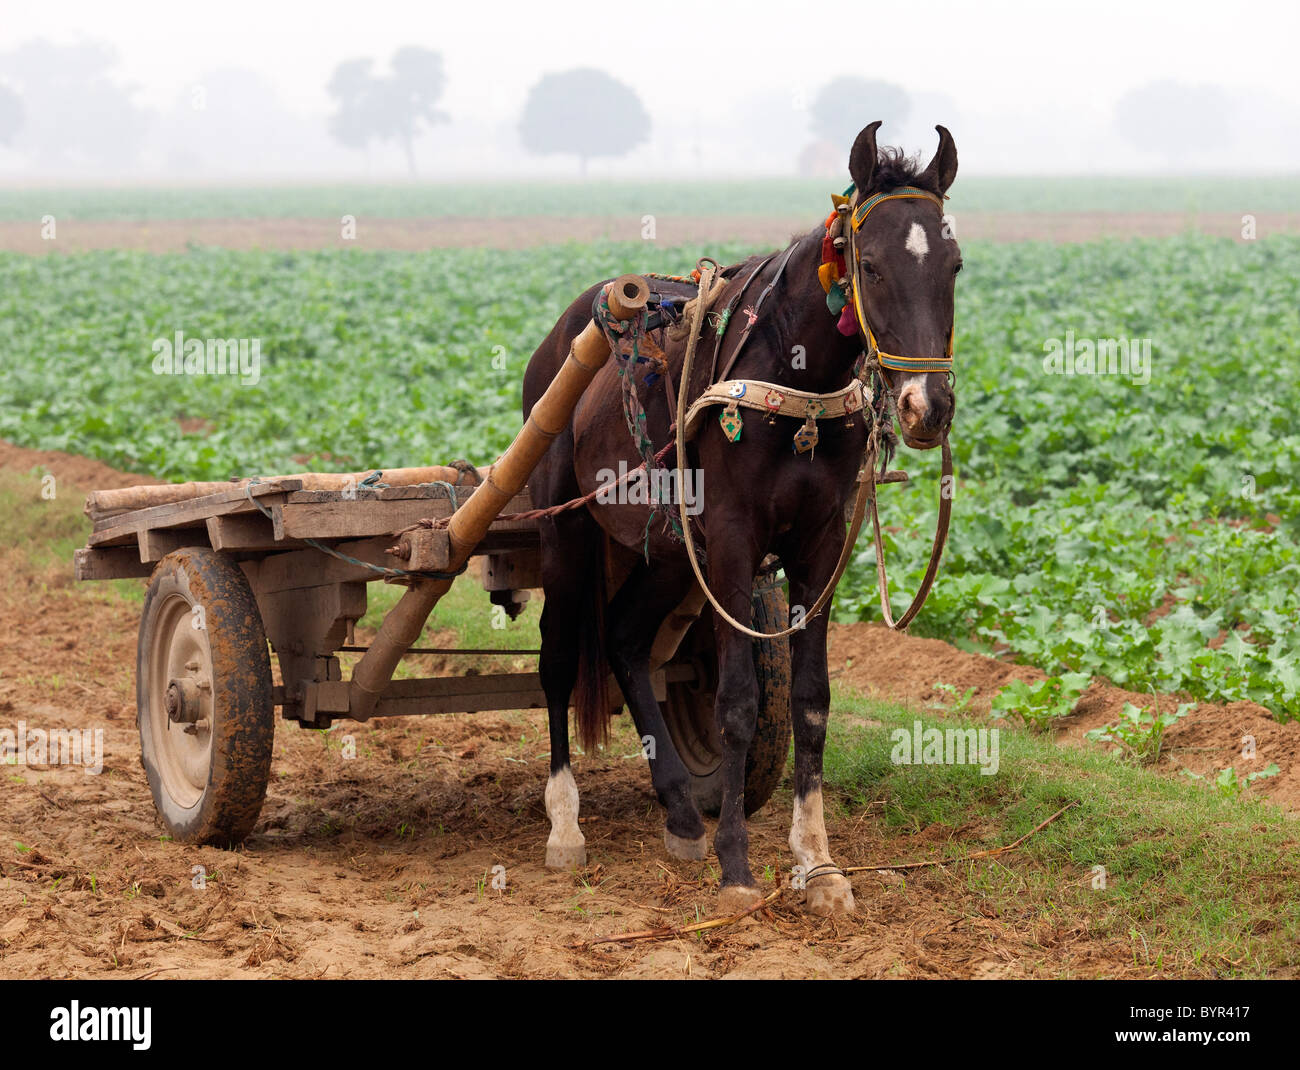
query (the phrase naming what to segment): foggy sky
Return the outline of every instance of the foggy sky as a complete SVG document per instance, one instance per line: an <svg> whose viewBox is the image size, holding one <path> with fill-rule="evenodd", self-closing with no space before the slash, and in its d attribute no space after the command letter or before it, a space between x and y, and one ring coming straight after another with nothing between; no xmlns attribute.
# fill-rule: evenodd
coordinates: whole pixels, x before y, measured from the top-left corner
<svg viewBox="0 0 1300 1070"><path fill-rule="evenodd" d="M1300 39L1300 5L1293 1L1255 4L1100 2L1069 4L935 0L922 4L771 2L685 4L465 2L270 3L234 0L213 4L0 1L0 55L39 37L59 44L104 41L116 50L115 83L134 87L134 102L150 114L145 146L132 174L201 178L243 176L401 178L405 167L396 146L377 146L364 153L337 146L324 130L331 103L324 86L339 61L372 56L380 70L396 47L415 44L442 52L449 81L440 105L454 120L421 137L417 150L423 178L516 174L573 175L572 160L524 155L514 130L528 90L543 74L578 66L600 67L635 89L652 118L652 140L623 158L593 163L594 175L788 174L809 140L806 108L819 86L840 73L885 80L907 89L914 103L907 122L882 129L880 141L932 152L937 121L954 130L966 173L1126 173L1176 169L1265 172L1300 169L1300 81L1294 52ZM1114 106L1130 89L1162 79L1220 94L1224 121L1190 129L1185 152L1140 148L1117 132ZM7 183L42 178L22 151L0 147L0 177ZM207 86L210 115L196 117L189 100L198 85Z"/></svg>

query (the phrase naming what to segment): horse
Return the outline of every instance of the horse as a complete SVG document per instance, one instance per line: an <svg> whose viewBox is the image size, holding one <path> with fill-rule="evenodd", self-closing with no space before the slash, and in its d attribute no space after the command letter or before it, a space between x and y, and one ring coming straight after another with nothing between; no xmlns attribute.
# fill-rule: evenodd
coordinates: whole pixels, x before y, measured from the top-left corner
<svg viewBox="0 0 1300 1070"><path fill-rule="evenodd" d="M821 276L831 219L794 238L784 252L722 268L711 315L700 317L696 346L714 361L696 361L690 383L680 381L690 330L666 332L662 348L664 377L694 401L718 375L822 395L850 386L867 349L879 352L880 395L897 419L904 445L926 451L946 441L956 405L950 376L931 373L951 347L956 277L962 259L941 205L957 173L957 151L949 131L938 125L939 147L926 168L896 149L876 147L877 120L858 133L848 158L853 194L843 213L869 212L847 242L847 274L837 279L855 313L849 326L828 307L830 288ZM664 840L669 855L689 861L706 858L705 827L652 687L651 649L662 622L699 589L683 545L669 523L650 523L647 504L594 501L540 521L543 597L539 670L549 712L550 770L543 801L551 826L545 857L548 868L584 866L586 845L578 822L578 791L570 766L569 709L572 698L581 743L587 750L605 738L611 709L606 680L612 672L641 737L655 741L648 758L653 788L666 813ZM718 608L748 626L754 577L771 554L784 569L792 612L804 613L837 578L848 506L852 502L868 441L867 412L817 421L813 448L792 447L801 418L748 411L737 439L722 418L705 418L677 464L698 474L704 509L692 522L707 557L707 584ZM790 713L795 753L790 848L805 877L805 910L816 915L851 913L855 907L850 882L832 861L823 816L822 767L830 701L827 659L827 604L792 631ZM758 692L750 638L714 613L718 669L715 715L723 747L722 802L713 843L722 872L716 911L726 915L749 908L762 897L749 865L744 793L745 758L756 727ZM599 372L528 481L537 507L557 506L598 490L622 461L634 469L642 460L625 419L619 363L611 359ZM576 298L533 354L522 382L525 418L566 359L572 341L589 321L603 282ZM675 421L669 392L637 383L647 435L656 445L669 442Z"/></svg>

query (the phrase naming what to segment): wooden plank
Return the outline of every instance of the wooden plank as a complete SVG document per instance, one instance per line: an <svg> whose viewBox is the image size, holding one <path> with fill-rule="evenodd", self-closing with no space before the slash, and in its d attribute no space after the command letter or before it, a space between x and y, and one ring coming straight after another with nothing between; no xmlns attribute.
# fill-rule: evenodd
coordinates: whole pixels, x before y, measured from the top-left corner
<svg viewBox="0 0 1300 1070"><path fill-rule="evenodd" d="M256 510L256 506L248 499L248 493L257 498L289 493L300 488L300 481L287 480L277 484L258 484L248 488L236 488L220 493L190 500L153 507L115 516L97 524L88 541L91 546L119 544L133 541L138 531L160 528L172 528L206 521L207 517Z"/></svg>
<svg viewBox="0 0 1300 1070"><path fill-rule="evenodd" d="M353 565L312 548L278 553L262 559L242 562L256 594L308 588L327 584L380 578L377 574L361 566ZM384 567L394 567L395 559L384 553L395 541L386 535L378 538L337 543L333 548L352 557Z"/></svg>
<svg viewBox="0 0 1300 1070"><path fill-rule="evenodd" d="M537 672L529 672L398 680L390 683L381 698L373 716L399 716L546 708L546 698ZM313 692L306 704L326 717L349 717L349 683L331 681L309 685ZM655 697L660 701L665 701L668 676L664 669L651 674ZM621 692L611 677L610 682L611 704L622 704ZM678 667L672 678L694 679L694 671L686 666Z"/></svg>
<svg viewBox="0 0 1300 1070"><path fill-rule="evenodd" d="M306 544L298 540L277 540L273 523L258 511L247 513L235 513L211 517L206 520L208 538L214 550L275 551L303 548Z"/></svg>
<svg viewBox="0 0 1300 1070"><path fill-rule="evenodd" d="M413 525L425 518L443 518L452 515L451 503L445 499L364 499L321 502L301 502L298 495L290 495L282 504L284 537L325 539L332 538L360 538L388 533ZM536 526L531 520L494 523L494 530L528 530ZM531 506L531 500L525 495L518 495L506 505L505 512L519 512Z"/></svg>
<svg viewBox="0 0 1300 1070"><path fill-rule="evenodd" d="M339 501L410 500L440 501L449 502L445 489L440 485L417 485L386 487L357 487L350 495L337 490L304 489L293 494L289 500L294 504L334 502ZM458 504L464 504L476 488L472 486L456 487ZM517 496L521 499L527 498L528 493L526 488ZM519 511L532 508L531 498Z"/></svg>
<svg viewBox="0 0 1300 1070"><path fill-rule="evenodd" d="M156 563L173 551L188 547L207 546L207 537L205 529L190 529L141 529L137 533L139 559L143 563Z"/></svg>
<svg viewBox="0 0 1300 1070"><path fill-rule="evenodd" d="M136 547L127 546L101 549L81 548L74 551L74 576L79 581L109 580L127 578L146 578L152 574L153 565L143 562Z"/></svg>
<svg viewBox="0 0 1300 1070"><path fill-rule="evenodd" d="M496 552L483 555L480 583L486 591L506 590L527 590L542 587L540 554L526 552Z"/></svg>

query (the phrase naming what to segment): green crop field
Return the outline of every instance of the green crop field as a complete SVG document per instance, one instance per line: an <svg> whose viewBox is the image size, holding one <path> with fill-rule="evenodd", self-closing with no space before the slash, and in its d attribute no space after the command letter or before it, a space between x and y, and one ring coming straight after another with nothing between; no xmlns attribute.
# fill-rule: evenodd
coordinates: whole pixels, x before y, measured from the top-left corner
<svg viewBox="0 0 1300 1070"><path fill-rule="evenodd" d="M1184 690L1206 699L1254 698L1286 717L1300 715L1300 602L1296 598L1300 534L1300 310L1296 302L1300 238L1273 238L1252 244L1190 237L1125 243L968 245L958 293L956 460L959 478L952 535L941 578L915 630L983 649L1003 647L1050 672L1095 672L1132 689ZM165 256L117 252L34 258L0 253L0 436L28 446L63 449L171 479L439 462L458 457L490 461L518 429L520 378L531 351L569 299L593 280L627 270L675 271L692 265L702 248L659 249L652 264L640 243L494 251L257 253L208 250ZM881 493L899 603L919 579L934 521L937 457L901 452L914 483ZM154 343L179 331L189 337L258 340L257 377L156 374ZM1055 339L1148 341L1150 365L1124 374L1053 374L1044 367ZM872 554L865 538L836 603L842 619L876 616ZM507 276L533 300L503 300L499 280ZM746 250L713 248L720 260Z"/></svg>
<svg viewBox="0 0 1300 1070"><path fill-rule="evenodd" d="M772 179L648 182L413 183L408 185L320 185L269 187L242 187L0 188L0 221L35 221L49 213L58 219L115 220L305 218L338 218L346 214L372 218L555 216L727 215L740 214L786 218L814 218L829 207L828 194L848 183L841 179ZM1244 178L1078 177L963 177L951 204L954 212L1215 212L1248 213L1300 211L1300 175Z"/></svg>

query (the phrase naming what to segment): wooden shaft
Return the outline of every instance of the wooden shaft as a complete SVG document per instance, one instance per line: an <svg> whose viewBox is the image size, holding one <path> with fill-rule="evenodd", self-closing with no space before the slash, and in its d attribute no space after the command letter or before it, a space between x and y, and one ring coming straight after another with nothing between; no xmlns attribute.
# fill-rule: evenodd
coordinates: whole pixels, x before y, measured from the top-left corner
<svg viewBox="0 0 1300 1070"><path fill-rule="evenodd" d="M704 592L697 582L678 606L667 616L661 624L652 645L650 660L651 672L655 671L671 661L690 627L697 621L706 601Z"/></svg>
<svg viewBox="0 0 1300 1070"><path fill-rule="evenodd" d="M449 523L450 559L447 571L459 570L506 504L520 491L555 437L565 428L581 395L611 354L602 329L593 319L574 340L564 364L536 404L511 445L487 473L485 481L453 515ZM451 586L451 580L416 580L385 618L377 636L354 670L350 687L350 716L364 720L372 714L402 655L416 641L432 608ZM616 318L629 319L645 308L650 288L642 277L627 274L610 284L609 305Z"/></svg>
<svg viewBox="0 0 1300 1070"><path fill-rule="evenodd" d="M414 582L384 618L377 634L352 672L349 689L350 716L358 720L365 720L371 716L401 657L417 640L433 607L452 585L452 580L442 579Z"/></svg>

